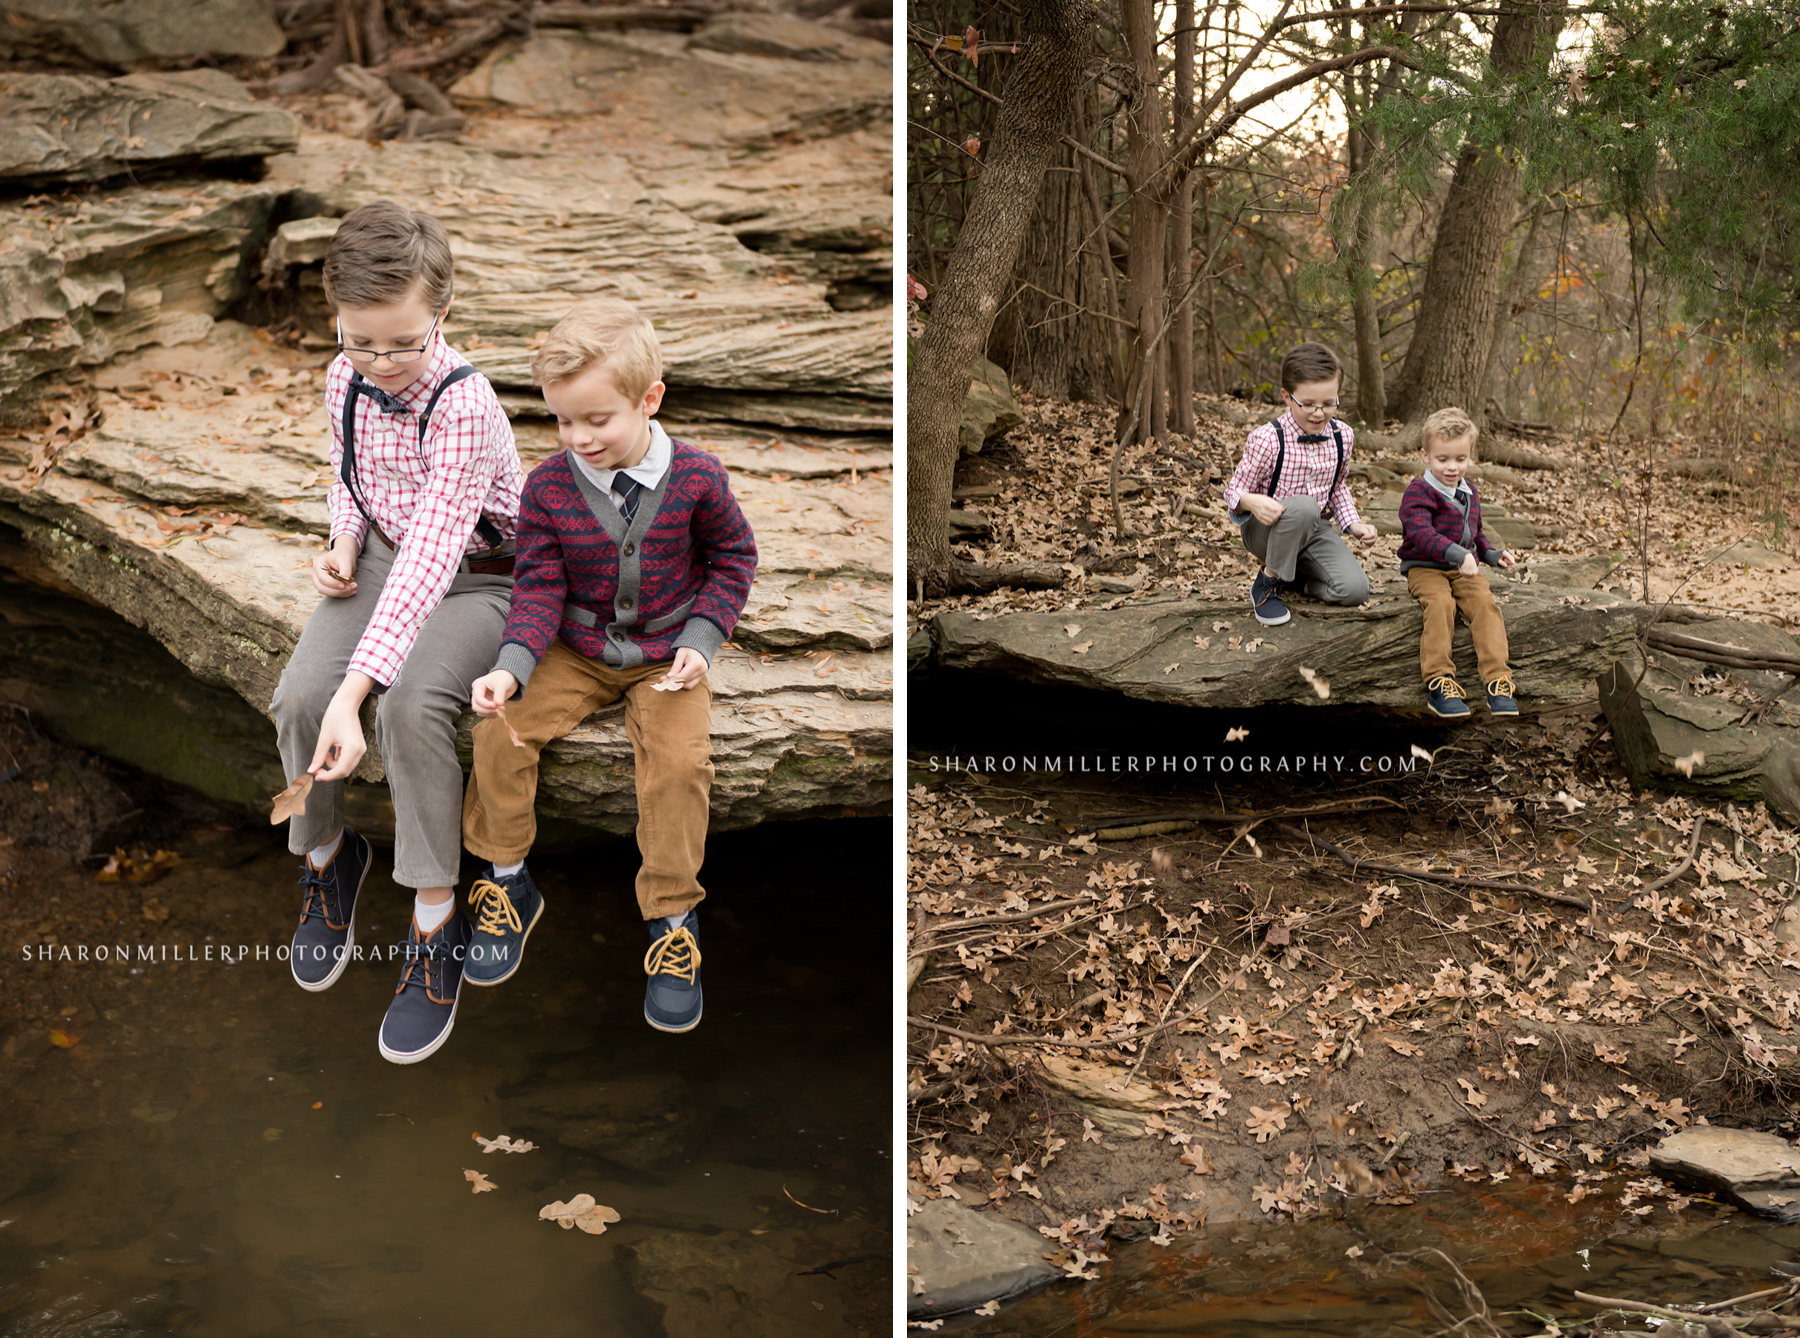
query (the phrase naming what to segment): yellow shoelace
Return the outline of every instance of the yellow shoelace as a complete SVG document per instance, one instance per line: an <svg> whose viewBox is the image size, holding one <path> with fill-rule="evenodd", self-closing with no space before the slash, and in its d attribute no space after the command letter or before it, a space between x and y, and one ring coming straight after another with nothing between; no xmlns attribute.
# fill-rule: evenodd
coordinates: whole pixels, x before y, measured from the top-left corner
<svg viewBox="0 0 1800 1338"><path fill-rule="evenodd" d="M701 955L696 940L689 929L684 926L667 933L654 942L646 954L644 965L647 975L666 974L684 979L687 984L692 985L701 962Z"/></svg>
<svg viewBox="0 0 1800 1338"><path fill-rule="evenodd" d="M479 879L473 884L469 897L470 907L479 907L479 918L476 928L481 932L500 937L508 930L522 931L522 922L507 892L501 885L486 879Z"/></svg>
<svg viewBox="0 0 1800 1338"><path fill-rule="evenodd" d="M1510 677L1498 679L1488 685L1487 691L1491 695L1504 695L1510 697L1516 696L1514 685Z"/></svg>
<svg viewBox="0 0 1800 1338"><path fill-rule="evenodd" d="M1466 695L1455 680L1448 676L1438 676L1427 683L1427 691L1437 690L1447 698L1464 699Z"/></svg>

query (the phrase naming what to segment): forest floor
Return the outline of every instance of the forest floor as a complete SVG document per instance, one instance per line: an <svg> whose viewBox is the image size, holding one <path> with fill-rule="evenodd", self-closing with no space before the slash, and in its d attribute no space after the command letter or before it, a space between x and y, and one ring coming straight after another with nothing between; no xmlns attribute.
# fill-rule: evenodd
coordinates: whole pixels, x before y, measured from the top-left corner
<svg viewBox="0 0 1800 1338"><path fill-rule="evenodd" d="M1001 777L947 766L931 746L960 722L915 724L909 791L909 1175L914 1196L955 1195L1042 1229L1069 1275L1085 1277L1107 1240L1168 1237L1204 1220L1317 1216L1350 1196L1395 1203L1454 1184L1547 1176L1574 1202L1604 1194L1640 1218L1677 1213L1688 1200L1645 1169L1650 1144L1697 1121L1793 1132L1790 1102L1800 1077L1799 839L1761 809L1634 792L1612 753L1596 702L1497 722L1481 711L1411 774L1348 784L1342 775L1185 792L1049 772ZM947 606L1064 609L1170 592L1251 569L1216 500L1245 432L1219 419L1193 439L1129 460L1131 541L1111 537L1108 412L1040 401L1026 404L1027 424L965 466L958 485L993 490L994 543L962 554L988 562L1054 559L1141 580L1141 591L1008 591L909 608L919 621ZM1480 490L1553 534L1541 551L1636 556L1601 581L1635 594L1648 550L1652 594L1792 627L1799 569L1754 569L1709 556L1745 538L1784 551L1793 540L1763 491L1660 476L1645 489L1633 465L1650 447L1533 442L1569 461L1566 469ZM1397 538L1383 535L1367 565L1392 564ZM1362 751L1394 745L1374 726ZM1604 481L1624 459L1624 490Z"/></svg>

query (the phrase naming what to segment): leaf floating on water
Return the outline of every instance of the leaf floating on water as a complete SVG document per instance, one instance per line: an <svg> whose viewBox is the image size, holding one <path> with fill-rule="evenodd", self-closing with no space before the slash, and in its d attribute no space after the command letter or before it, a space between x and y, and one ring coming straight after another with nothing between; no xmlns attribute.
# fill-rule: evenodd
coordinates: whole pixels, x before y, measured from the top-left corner
<svg viewBox="0 0 1800 1338"><path fill-rule="evenodd" d="M1672 766L1684 776L1691 779L1696 768L1704 763L1705 755L1703 751L1696 750L1688 755L1674 760Z"/></svg>
<svg viewBox="0 0 1800 1338"><path fill-rule="evenodd" d="M141 884L156 881L176 867L181 859L176 851L160 850L147 853L142 850L125 851L122 847L116 849L105 865L95 873L96 881L107 883L127 882Z"/></svg>
<svg viewBox="0 0 1800 1338"><path fill-rule="evenodd" d="M608 1224L622 1220L616 1210L596 1203L591 1195L581 1194L566 1202L557 1201L540 1208L539 1219L554 1220L565 1229L577 1227L590 1234L604 1234Z"/></svg>
<svg viewBox="0 0 1800 1338"><path fill-rule="evenodd" d="M304 773L292 781L287 788L272 798L271 825L277 825L293 816L305 814L305 799L313 786L313 776L309 773Z"/></svg>
<svg viewBox="0 0 1800 1338"><path fill-rule="evenodd" d="M465 1168L463 1172L466 1180L473 1184L472 1193L480 1193L494 1190L496 1186L481 1172Z"/></svg>
<svg viewBox="0 0 1800 1338"><path fill-rule="evenodd" d="M490 1154L496 1151L510 1153L522 1153L534 1150L536 1145L529 1141L514 1141L509 1135L502 1135L494 1139L486 1139L477 1133L472 1136L476 1142L481 1145L484 1153Z"/></svg>
<svg viewBox="0 0 1800 1338"><path fill-rule="evenodd" d="M60 1029L51 1029L48 1033L48 1038L51 1044L59 1048L71 1048L79 1043L81 1038L78 1034L66 1032Z"/></svg>
<svg viewBox="0 0 1800 1338"><path fill-rule="evenodd" d="M1331 690L1329 681L1318 674L1313 669L1306 667L1300 667L1298 671L1303 680L1307 682L1321 699L1329 699Z"/></svg>

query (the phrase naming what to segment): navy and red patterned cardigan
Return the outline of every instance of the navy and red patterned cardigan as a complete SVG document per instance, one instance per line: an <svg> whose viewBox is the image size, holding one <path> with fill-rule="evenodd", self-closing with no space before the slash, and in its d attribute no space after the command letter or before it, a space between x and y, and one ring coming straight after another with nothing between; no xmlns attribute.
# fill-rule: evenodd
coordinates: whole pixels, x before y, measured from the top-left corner
<svg viewBox="0 0 1800 1338"><path fill-rule="evenodd" d="M520 498L514 590L496 667L511 672L523 690L538 660L558 636L579 654L623 669L668 660L683 646L697 650L711 663L745 606L758 558L754 536L729 487L726 469L716 458L686 443L674 441L670 465L656 489L641 493L636 515L628 531L614 501L574 468L563 451L538 465L527 478Z"/></svg>
<svg viewBox="0 0 1800 1338"><path fill-rule="evenodd" d="M1479 559L1497 567L1503 548L1490 544L1482 528L1479 497L1473 485L1464 480L1461 485L1468 490L1470 501L1466 519L1457 504L1422 477L1411 480L1404 492L1398 513L1403 535L1398 552L1402 572L1418 566L1450 571L1460 566L1465 556L1473 550Z"/></svg>

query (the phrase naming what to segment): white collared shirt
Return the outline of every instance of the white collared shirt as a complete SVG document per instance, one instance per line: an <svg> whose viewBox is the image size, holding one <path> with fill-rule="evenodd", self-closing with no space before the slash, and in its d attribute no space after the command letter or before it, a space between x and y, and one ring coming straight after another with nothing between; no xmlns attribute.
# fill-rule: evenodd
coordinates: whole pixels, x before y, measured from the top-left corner
<svg viewBox="0 0 1800 1338"><path fill-rule="evenodd" d="M1468 506L1468 500L1474 493L1463 483L1459 483L1456 488L1451 488L1442 483L1431 470L1427 469L1424 475L1425 481L1442 495L1456 503L1466 511ZM1462 499L1458 500L1457 492L1462 490Z"/></svg>
<svg viewBox="0 0 1800 1338"><path fill-rule="evenodd" d="M654 420L649 421L651 440L643 458L635 465L622 470L603 469L591 466L572 450L568 452L571 462L593 483L619 502L623 502L623 495L616 491L614 485L618 474L623 473L649 491L658 485L672 462L672 442L660 424Z"/></svg>

